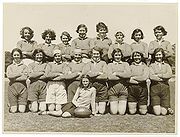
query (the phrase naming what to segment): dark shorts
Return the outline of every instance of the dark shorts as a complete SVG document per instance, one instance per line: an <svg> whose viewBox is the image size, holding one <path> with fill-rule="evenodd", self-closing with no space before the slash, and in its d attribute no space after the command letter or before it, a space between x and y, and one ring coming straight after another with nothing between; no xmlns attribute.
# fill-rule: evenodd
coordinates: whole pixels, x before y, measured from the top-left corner
<svg viewBox="0 0 180 137"><path fill-rule="evenodd" d="M27 90L25 82L24 83L20 82L15 82L11 84L10 84L8 88L8 98L10 105L10 106L25 105L27 104Z"/></svg>
<svg viewBox="0 0 180 137"><path fill-rule="evenodd" d="M69 102L65 104L62 106L62 112L64 113L65 112L69 112L73 117L74 115L74 111L76 108L76 106L71 102Z"/></svg>
<svg viewBox="0 0 180 137"><path fill-rule="evenodd" d="M42 81L43 80L40 80L36 81L30 84L29 88L28 89L28 100L32 102L35 101L42 102L46 101L46 89L47 91L46 86L46 82Z"/></svg>
<svg viewBox="0 0 180 137"><path fill-rule="evenodd" d="M137 102L139 106L140 105L147 105L148 96L148 92L146 84L136 84L138 85L134 84L132 84L129 86L128 101L129 102Z"/></svg>
<svg viewBox="0 0 180 137"><path fill-rule="evenodd" d="M128 90L127 86L126 86L120 82L118 82L114 81L115 84L111 84L111 85L108 91L109 101L116 101L123 100L127 100L128 94Z"/></svg>
<svg viewBox="0 0 180 137"><path fill-rule="evenodd" d="M74 81L72 82L68 85L67 90L68 94L67 92L68 98L68 102L71 102L76 92L76 91L80 84L80 81Z"/></svg>
<svg viewBox="0 0 180 137"><path fill-rule="evenodd" d="M99 102L107 102L108 100L108 89L105 81L97 81L93 83L93 87L97 88L96 89L96 97L95 101L98 103Z"/></svg>
<svg viewBox="0 0 180 137"><path fill-rule="evenodd" d="M170 92L169 85L161 82L159 82L156 84L151 85L150 89L151 89L150 95L151 99L151 104L152 106L159 105L166 108L170 107Z"/></svg>

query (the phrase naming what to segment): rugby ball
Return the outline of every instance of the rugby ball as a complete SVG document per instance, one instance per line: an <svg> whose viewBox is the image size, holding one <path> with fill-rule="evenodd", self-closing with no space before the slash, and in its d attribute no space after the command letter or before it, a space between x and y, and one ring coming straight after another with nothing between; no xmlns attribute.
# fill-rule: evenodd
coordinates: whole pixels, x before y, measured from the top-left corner
<svg viewBox="0 0 180 137"><path fill-rule="evenodd" d="M91 110L85 107L77 107L74 111L75 117L82 118L86 118L90 117L91 113Z"/></svg>

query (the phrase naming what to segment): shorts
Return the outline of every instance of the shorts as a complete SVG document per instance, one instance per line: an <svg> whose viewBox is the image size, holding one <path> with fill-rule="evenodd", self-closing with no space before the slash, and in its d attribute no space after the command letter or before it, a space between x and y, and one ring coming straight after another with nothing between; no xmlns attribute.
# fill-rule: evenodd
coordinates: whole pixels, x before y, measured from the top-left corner
<svg viewBox="0 0 180 137"><path fill-rule="evenodd" d="M27 104L27 99L28 93L27 95L27 90L25 82L24 83L22 82L15 82L11 84L10 84L8 88L8 98L10 106L25 105Z"/></svg>
<svg viewBox="0 0 180 137"><path fill-rule="evenodd" d="M138 85L134 84L132 84L129 86L128 101L129 102L137 102L139 106L140 105L147 105L148 96L148 92L146 84L136 84Z"/></svg>
<svg viewBox="0 0 180 137"><path fill-rule="evenodd" d="M161 82L157 82L159 83L153 85L150 87L151 91L150 93L151 103L152 106L159 105L163 107L168 108L170 107L170 92L169 85Z"/></svg>
<svg viewBox="0 0 180 137"><path fill-rule="evenodd" d="M67 89L68 93L68 102L71 102L76 92L76 91L80 84L80 81L74 81L69 84Z"/></svg>
<svg viewBox="0 0 180 137"><path fill-rule="evenodd" d="M107 102L108 100L108 89L106 85L106 82L102 81L97 81L93 83L93 87L97 88L96 89L96 97L95 101L96 103L103 102Z"/></svg>
<svg viewBox="0 0 180 137"><path fill-rule="evenodd" d="M63 104L67 103L67 94L65 88L65 84L66 83L62 82L49 81L47 84L46 88L47 88L46 103L49 104L53 103L56 104Z"/></svg>
<svg viewBox="0 0 180 137"><path fill-rule="evenodd" d="M30 85L28 89L28 100L32 102L36 101L41 102L45 102L46 100L46 82L42 81L43 80L40 80L36 81L30 84Z"/></svg>
<svg viewBox="0 0 180 137"><path fill-rule="evenodd" d="M116 83L118 82L114 81L115 83L116 84L112 85L108 91L109 101L116 101L123 100L127 100L128 94L128 90L126 86L120 82Z"/></svg>

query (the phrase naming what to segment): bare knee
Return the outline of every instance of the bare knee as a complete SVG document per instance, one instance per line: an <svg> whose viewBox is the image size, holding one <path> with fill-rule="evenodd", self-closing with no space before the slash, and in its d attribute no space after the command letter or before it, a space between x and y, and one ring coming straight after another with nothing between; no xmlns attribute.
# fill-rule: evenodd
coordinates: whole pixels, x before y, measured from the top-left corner
<svg viewBox="0 0 180 137"><path fill-rule="evenodd" d="M46 111L46 103L44 102L40 102L39 105L39 110L42 111Z"/></svg>
<svg viewBox="0 0 180 137"><path fill-rule="evenodd" d="M107 102L99 102L99 112L100 114L104 114L105 113L106 103Z"/></svg>
<svg viewBox="0 0 180 137"><path fill-rule="evenodd" d="M17 111L17 106L11 106L10 109L10 113L16 113Z"/></svg>
<svg viewBox="0 0 180 137"><path fill-rule="evenodd" d="M161 114L161 110L160 105L156 105L158 106L153 106L153 110L155 115L160 115Z"/></svg>
<svg viewBox="0 0 180 137"><path fill-rule="evenodd" d="M167 109L163 107L161 107L161 114L163 115L167 115Z"/></svg>
<svg viewBox="0 0 180 137"><path fill-rule="evenodd" d="M131 114L135 114L137 110L136 106L137 108L137 103L135 102L129 102L128 104L129 110L130 115Z"/></svg>
<svg viewBox="0 0 180 137"><path fill-rule="evenodd" d="M26 105L19 105L19 109L18 107L20 113L24 113L26 109Z"/></svg>
<svg viewBox="0 0 180 137"><path fill-rule="evenodd" d="M35 113L36 112L38 111L38 105L37 101L33 101L35 102L32 102L31 107L31 111Z"/></svg>
<svg viewBox="0 0 180 137"><path fill-rule="evenodd" d="M49 104L48 107L49 112L50 111L54 111L55 108L55 104Z"/></svg>
<svg viewBox="0 0 180 137"><path fill-rule="evenodd" d="M139 108L139 113L143 115L145 115L147 112L147 106L145 105L140 105Z"/></svg>

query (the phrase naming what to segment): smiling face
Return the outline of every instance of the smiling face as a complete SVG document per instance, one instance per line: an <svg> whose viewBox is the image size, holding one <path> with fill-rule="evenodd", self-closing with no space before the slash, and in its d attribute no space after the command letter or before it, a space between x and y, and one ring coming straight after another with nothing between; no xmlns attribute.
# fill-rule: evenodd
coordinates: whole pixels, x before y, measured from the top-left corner
<svg viewBox="0 0 180 137"><path fill-rule="evenodd" d="M88 87L90 82L88 78L83 78L82 80L82 84L84 88L87 88Z"/></svg>
<svg viewBox="0 0 180 137"><path fill-rule="evenodd" d="M69 41L68 36L64 35L62 35L61 39L64 44L67 45Z"/></svg>
<svg viewBox="0 0 180 137"><path fill-rule="evenodd" d="M51 39L52 41L50 34L47 34L45 38L45 43L50 44L51 44Z"/></svg>
<svg viewBox="0 0 180 137"><path fill-rule="evenodd" d="M36 54L35 57L35 61L40 62L43 60L43 54L44 53L40 52Z"/></svg>
<svg viewBox="0 0 180 137"><path fill-rule="evenodd" d="M56 53L54 56L55 63L56 61L57 63L61 62L61 58L62 60L61 55L60 53Z"/></svg>
<svg viewBox="0 0 180 137"><path fill-rule="evenodd" d="M79 52L75 52L74 55L74 59L77 63L78 62L82 60L82 54Z"/></svg>
<svg viewBox="0 0 180 137"><path fill-rule="evenodd" d="M19 52L17 51L16 50L13 54L13 59L15 63L19 64L21 61L21 56Z"/></svg>
<svg viewBox="0 0 180 137"><path fill-rule="evenodd" d="M124 36L123 35L122 33L117 33L115 37L116 37L116 41L120 43L124 42L123 41Z"/></svg>
<svg viewBox="0 0 180 137"><path fill-rule="evenodd" d="M161 40L163 36L163 32L161 30L157 30L157 28L154 33L155 36L157 40Z"/></svg>
<svg viewBox="0 0 180 137"><path fill-rule="evenodd" d="M141 32L138 32L134 34L134 39L137 43L138 42L141 40L142 36Z"/></svg>
<svg viewBox="0 0 180 137"><path fill-rule="evenodd" d="M136 52L135 52L133 56L134 62L138 64L141 62L142 58L140 53Z"/></svg>
<svg viewBox="0 0 180 137"><path fill-rule="evenodd" d="M79 35L80 38L85 38L86 37L86 33L87 33L85 28L84 27L81 27L81 29L80 27L78 31Z"/></svg>
<svg viewBox="0 0 180 137"><path fill-rule="evenodd" d="M92 59L96 62L98 62L100 59L100 55L99 51L93 49L92 54Z"/></svg>
<svg viewBox="0 0 180 137"><path fill-rule="evenodd" d="M23 36L24 34L24 39L28 41L31 39L31 35L29 30L28 29L24 29Z"/></svg>
<svg viewBox="0 0 180 137"><path fill-rule="evenodd" d="M114 61L119 62L120 62L122 57L121 52L116 52L114 55Z"/></svg>
<svg viewBox="0 0 180 137"><path fill-rule="evenodd" d="M160 51L156 53L155 56L155 60L158 62L162 62L163 58L163 55L161 51Z"/></svg>
<svg viewBox="0 0 180 137"><path fill-rule="evenodd" d="M101 37L105 37L107 32L105 28L101 27L98 32L100 36Z"/></svg>

